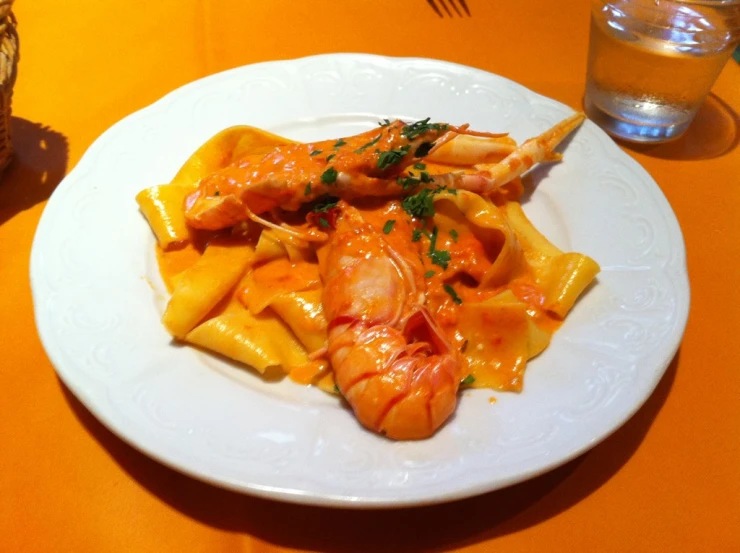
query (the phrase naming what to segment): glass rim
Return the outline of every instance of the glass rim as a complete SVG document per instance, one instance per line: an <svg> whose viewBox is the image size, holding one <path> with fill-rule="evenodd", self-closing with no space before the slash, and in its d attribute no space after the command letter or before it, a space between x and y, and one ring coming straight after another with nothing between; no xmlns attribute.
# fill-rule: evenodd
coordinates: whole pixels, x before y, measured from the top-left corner
<svg viewBox="0 0 740 553"><path fill-rule="evenodd" d="M671 4L699 5L704 6L724 7L735 6L740 6L740 0L659 0ZM611 4L615 2L612 0L597 0L603 4Z"/></svg>
<svg viewBox="0 0 740 553"><path fill-rule="evenodd" d="M740 0L668 0L666 1L684 4L694 5L715 6L725 6L740 5Z"/></svg>

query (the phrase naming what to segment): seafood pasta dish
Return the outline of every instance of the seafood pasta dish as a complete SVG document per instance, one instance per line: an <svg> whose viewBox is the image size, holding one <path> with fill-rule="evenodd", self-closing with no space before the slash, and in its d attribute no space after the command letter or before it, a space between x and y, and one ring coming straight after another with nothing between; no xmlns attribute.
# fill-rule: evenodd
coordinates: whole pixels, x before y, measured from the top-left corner
<svg viewBox="0 0 740 553"><path fill-rule="evenodd" d="M454 412L461 388L473 387L507 391L522 391L526 362L543 351L573 305L599 272L599 264L584 254L561 251L538 232L525 215L518 201L524 190L522 175L535 164L561 160L554 148L583 121L578 113L519 145L507 135L477 131L427 119L412 123L385 120L376 128L357 135L302 144L246 125L226 129L204 143L187 161L170 183L142 190L135 199L156 236L159 267L171 295L162 322L174 339L242 363L268 379L287 375L291 380L342 396L362 426L395 440L420 439L432 436Z"/></svg>

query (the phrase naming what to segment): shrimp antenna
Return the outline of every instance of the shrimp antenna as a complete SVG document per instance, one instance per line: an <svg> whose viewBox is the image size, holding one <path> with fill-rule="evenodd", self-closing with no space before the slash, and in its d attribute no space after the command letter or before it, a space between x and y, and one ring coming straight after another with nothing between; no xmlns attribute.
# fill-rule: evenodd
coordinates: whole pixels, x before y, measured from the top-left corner
<svg viewBox="0 0 740 553"><path fill-rule="evenodd" d="M245 203L244 207L247 217L254 222L271 229L286 234L291 237L308 242L321 242L325 241L329 238L325 233L310 231L299 231L285 224L279 225L266 220L253 213Z"/></svg>

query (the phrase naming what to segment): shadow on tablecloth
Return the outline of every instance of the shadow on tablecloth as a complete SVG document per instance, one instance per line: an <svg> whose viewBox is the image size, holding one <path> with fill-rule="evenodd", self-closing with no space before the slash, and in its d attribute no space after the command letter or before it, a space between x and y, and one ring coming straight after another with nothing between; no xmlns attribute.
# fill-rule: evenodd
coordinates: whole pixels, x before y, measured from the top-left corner
<svg viewBox="0 0 740 553"><path fill-rule="evenodd" d="M68 142L65 136L44 125L16 117L11 117L11 133L14 152L12 161L0 177L0 226L20 212L48 199L51 194L65 175L68 161Z"/></svg>
<svg viewBox="0 0 740 553"><path fill-rule="evenodd" d="M740 117L728 104L714 94L710 94L699 110L694 120L684 135L677 139L666 143L655 145L642 145L629 143L617 140L619 144L628 149L648 156L663 159L689 161L706 160L728 154L737 148L740 143Z"/></svg>
<svg viewBox="0 0 740 553"><path fill-rule="evenodd" d="M60 381L63 393L72 410L90 434L101 444L127 473L160 499L186 515L211 526L231 532L240 532L279 546L316 551L342 552L381 551L385 552L446 551L520 531L556 516L595 492L623 467L640 445L669 394L675 378L679 356L678 352L655 391L642 408L621 428L591 451L553 471L523 483L477 497L441 505L397 510L356 511L283 504L223 490L190 478L157 463L120 440L103 426L73 395Z"/></svg>

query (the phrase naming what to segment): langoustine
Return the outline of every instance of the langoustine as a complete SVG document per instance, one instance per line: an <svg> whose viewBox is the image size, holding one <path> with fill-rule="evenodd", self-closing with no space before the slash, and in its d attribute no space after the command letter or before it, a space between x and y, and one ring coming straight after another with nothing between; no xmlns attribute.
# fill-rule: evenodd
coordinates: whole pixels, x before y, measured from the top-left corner
<svg viewBox="0 0 740 553"><path fill-rule="evenodd" d="M461 376L461 363L459 357L423 303L423 294L417 290L411 270L404 259L364 220L359 212L343 201L330 213L334 229L320 262L324 286L323 301L325 314L329 322L328 355L338 387L353 409L358 420L366 427L394 439L422 439L430 436L454 413Z"/></svg>
<svg viewBox="0 0 740 553"><path fill-rule="evenodd" d="M258 214L278 208L292 211L326 194L349 200L358 197L398 197L406 195L411 188L438 187L459 188L487 194L516 178L537 163L560 159L553 149L584 120L584 114L578 113L562 121L541 135L530 139L512 151L510 142L502 141L500 150L510 152L500 163L474 163L472 172L458 171L432 176L409 168L431 155L458 136L474 136L497 140L506 135L471 131L465 125L457 127L444 123L429 123L428 119L411 124L398 121L388 122L379 129L337 140L279 146L265 155L249 156L201 180L197 189L186 200L186 221L194 228L216 230L229 227L248 219L256 220ZM448 152L454 162L455 151L451 148ZM483 148L482 155L491 150Z"/></svg>

